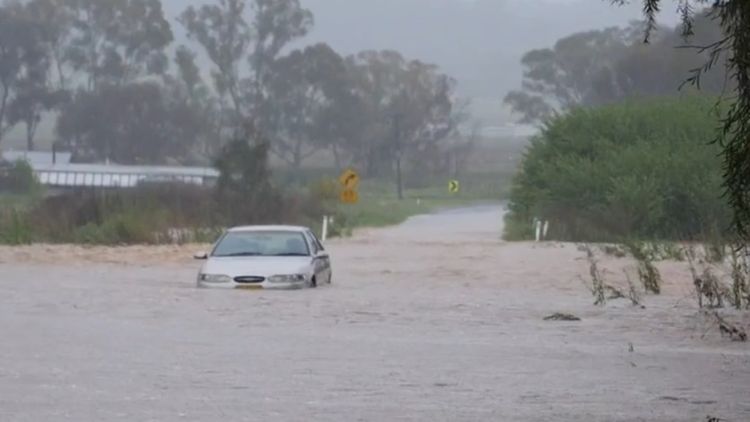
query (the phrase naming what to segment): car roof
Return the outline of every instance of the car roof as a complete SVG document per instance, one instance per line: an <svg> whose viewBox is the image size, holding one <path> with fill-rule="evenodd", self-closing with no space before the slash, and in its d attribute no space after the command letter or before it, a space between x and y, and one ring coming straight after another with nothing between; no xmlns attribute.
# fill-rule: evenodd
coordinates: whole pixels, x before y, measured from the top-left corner
<svg viewBox="0 0 750 422"><path fill-rule="evenodd" d="M273 231L303 232L311 230L306 227L301 226L281 225L258 225L256 226L241 226L235 227L228 229L228 232L250 232Z"/></svg>

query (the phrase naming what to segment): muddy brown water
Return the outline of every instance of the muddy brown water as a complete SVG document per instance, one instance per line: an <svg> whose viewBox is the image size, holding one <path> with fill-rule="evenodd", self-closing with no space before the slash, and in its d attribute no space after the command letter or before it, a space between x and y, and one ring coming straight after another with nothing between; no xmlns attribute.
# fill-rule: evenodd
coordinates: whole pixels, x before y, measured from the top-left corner
<svg viewBox="0 0 750 422"><path fill-rule="evenodd" d="M705 421L707 414L731 421L750 421L750 352L747 345L721 338L714 325L696 311L685 263L660 263L666 282L663 296L644 298L645 310L619 300L597 308L578 277L587 273L587 263L575 245L507 243L500 240L502 208L489 206L417 217L396 228L359 231L352 239L334 240L327 245L334 259L335 278L333 287L294 292L199 291L193 287L197 264L189 259L199 246L175 247L90 248L55 246L0 248L0 421L466 421ZM629 263L623 259L603 258L602 266L614 280ZM580 322L543 321L544 317L559 311L582 317Z"/></svg>

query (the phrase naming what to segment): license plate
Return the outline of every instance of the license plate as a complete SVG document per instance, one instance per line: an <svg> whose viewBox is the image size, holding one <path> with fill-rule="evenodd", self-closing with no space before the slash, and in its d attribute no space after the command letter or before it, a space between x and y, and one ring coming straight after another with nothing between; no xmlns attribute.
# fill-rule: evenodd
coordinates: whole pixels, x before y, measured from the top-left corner
<svg viewBox="0 0 750 422"><path fill-rule="evenodd" d="M259 285L248 285L244 286L237 286L236 289L245 290L262 290L263 288L263 286Z"/></svg>

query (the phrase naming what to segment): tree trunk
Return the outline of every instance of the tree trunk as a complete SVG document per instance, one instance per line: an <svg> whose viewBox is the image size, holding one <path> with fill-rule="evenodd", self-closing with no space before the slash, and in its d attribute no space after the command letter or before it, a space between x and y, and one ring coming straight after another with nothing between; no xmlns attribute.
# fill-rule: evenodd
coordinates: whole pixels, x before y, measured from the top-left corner
<svg viewBox="0 0 750 422"><path fill-rule="evenodd" d="M3 95L1 100L0 98L0 143L4 135L6 129L4 125L5 119L5 115L8 102L10 88L3 84Z"/></svg>
<svg viewBox="0 0 750 422"><path fill-rule="evenodd" d="M293 154L292 167L293 165L293 180L296 182L302 181L303 178L301 174L302 160L303 162L302 142L298 140L294 149Z"/></svg>
<svg viewBox="0 0 750 422"><path fill-rule="evenodd" d="M27 151L35 151L35 142L34 142L36 131L38 127L39 121L34 115L32 119L27 121L26 124L27 146Z"/></svg>
<svg viewBox="0 0 750 422"><path fill-rule="evenodd" d="M396 176L397 190L398 200L404 200L403 189L402 171L401 164L401 157L399 154L396 158Z"/></svg>
<svg viewBox="0 0 750 422"><path fill-rule="evenodd" d="M34 137L34 130L32 124L28 123L27 124L27 151L33 151L35 150Z"/></svg>
<svg viewBox="0 0 750 422"><path fill-rule="evenodd" d="M399 200L403 200L403 186L401 162L402 162L402 151L401 126L400 128L401 120L401 115L397 113L394 117L394 141L395 151L396 173L397 192Z"/></svg>

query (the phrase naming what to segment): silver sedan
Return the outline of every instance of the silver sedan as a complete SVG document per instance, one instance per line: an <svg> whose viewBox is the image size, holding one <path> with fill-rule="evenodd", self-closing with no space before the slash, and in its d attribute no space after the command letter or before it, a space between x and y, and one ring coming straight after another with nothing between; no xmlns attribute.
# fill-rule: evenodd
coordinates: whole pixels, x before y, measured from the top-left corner
<svg viewBox="0 0 750 422"><path fill-rule="evenodd" d="M316 287L321 284L330 284L332 279L331 259L321 243L309 228L292 226L248 226L229 229L217 242L210 253L200 253L195 255L196 259L205 260L198 275L197 286L203 288L256 289L297 289L309 287Z"/></svg>

